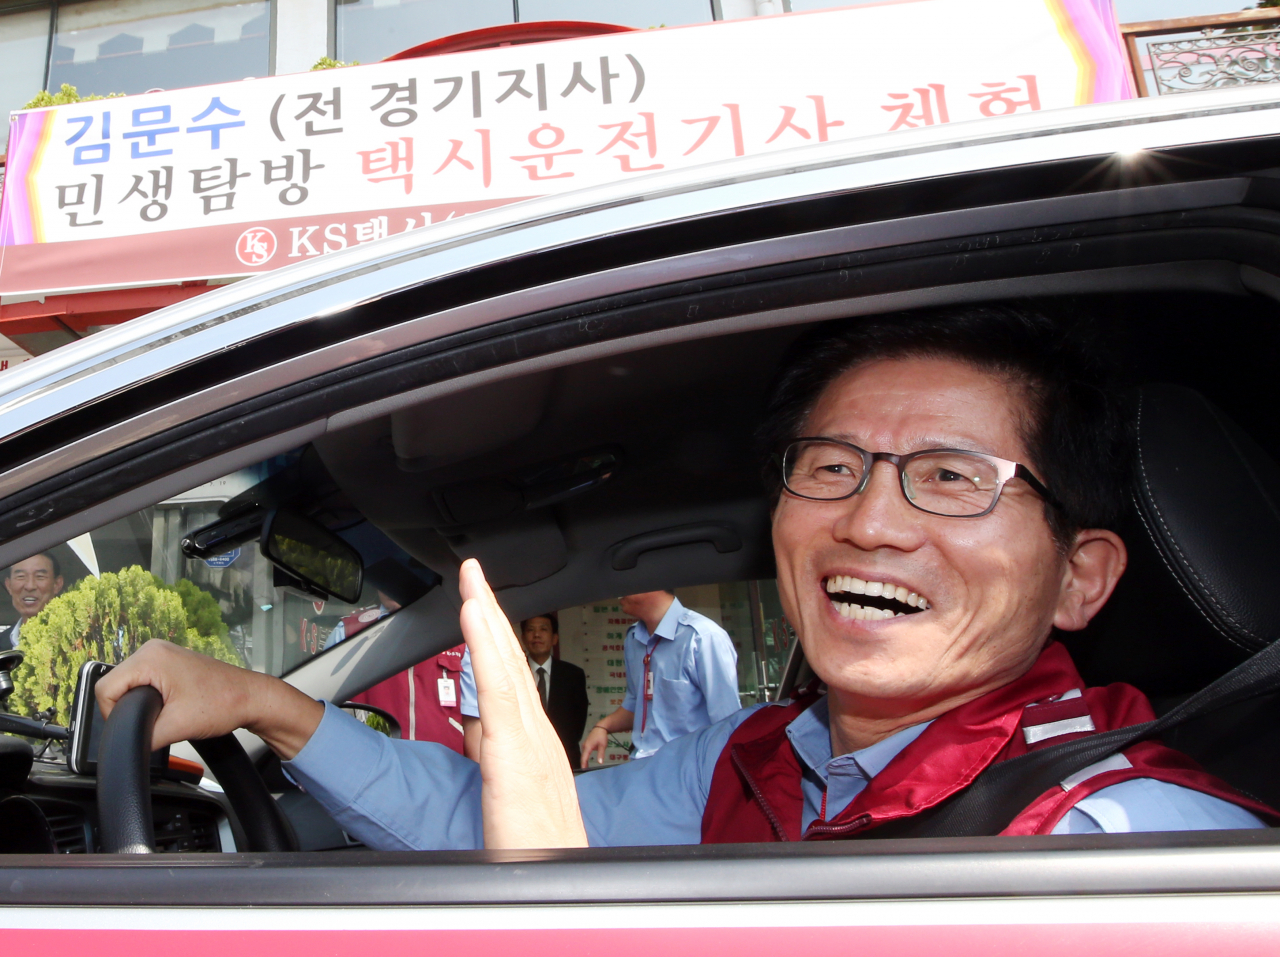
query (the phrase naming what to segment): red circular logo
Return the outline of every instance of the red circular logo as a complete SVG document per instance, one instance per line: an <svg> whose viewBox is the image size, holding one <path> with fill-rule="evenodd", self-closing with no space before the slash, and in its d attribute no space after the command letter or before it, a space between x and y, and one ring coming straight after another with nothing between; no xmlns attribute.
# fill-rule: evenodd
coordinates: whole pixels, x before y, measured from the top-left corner
<svg viewBox="0 0 1280 957"><path fill-rule="evenodd" d="M237 257L242 264L249 266L260 266L270 261L277 249L277 241L273 231L264 227L252 227L244 231L237 240L235 249Z"/></svg>

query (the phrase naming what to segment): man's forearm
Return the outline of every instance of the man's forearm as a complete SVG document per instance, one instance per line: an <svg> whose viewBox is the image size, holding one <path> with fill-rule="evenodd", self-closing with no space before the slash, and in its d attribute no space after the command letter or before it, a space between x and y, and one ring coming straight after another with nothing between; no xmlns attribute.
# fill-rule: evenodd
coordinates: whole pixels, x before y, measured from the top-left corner
<svg viewBox="0 0 1280 957"><path fill-rule="evenodd" d="M248 684L247 694L254 698L245 711L251 717L245 723L245 728L257 735L283 760L292 760L311 738L324 715L324 705L281 680L251 672L255 676Z"/></svg>
<svg viewBox="0 0 1280 957"><path fill-rule="evenodd" d="M632 730L634 722L634 715L632 711L619 707L615 712L598 721L595 726L601 728L609 733L626 732Z"/></svg>
<svg viewBox="0 0 1280 957"><path fill-rule="evenodd" d="M349 834L376 850L473 849L483 847L479 767L447 746L433 742L392 739L344 714L333 714L319 726L309 746L284 767L292 779L305 788Z"/></svg>

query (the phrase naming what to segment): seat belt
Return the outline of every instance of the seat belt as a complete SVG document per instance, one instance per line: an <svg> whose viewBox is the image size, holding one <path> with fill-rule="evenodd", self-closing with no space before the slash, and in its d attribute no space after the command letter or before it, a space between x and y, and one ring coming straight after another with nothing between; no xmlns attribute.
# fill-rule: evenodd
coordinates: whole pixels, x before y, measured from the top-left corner
<svg viewBox="0 0 1280 957"><path fill-rule="evenodd" d="M1040 795L1078 772L1138 742L1162 734L1187 721L1237 703L1280 690L1280 641L1276 641L1154 721L1096 734L1041 749L988 767L966 788L929 811L867 831L867 838L977 836L998 835Z"/></svg>

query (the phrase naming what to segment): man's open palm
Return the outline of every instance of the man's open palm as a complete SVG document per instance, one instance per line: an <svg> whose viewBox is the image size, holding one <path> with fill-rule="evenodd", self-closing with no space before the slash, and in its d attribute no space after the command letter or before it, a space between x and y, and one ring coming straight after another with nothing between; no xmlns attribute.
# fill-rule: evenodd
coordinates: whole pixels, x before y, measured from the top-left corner
<svg viewBox="0 0 1280 957"><path fill-rule="evenodd" d="M461 624L474 668L482 733L480 757L484 838L486 848L584 847L588 844L572 774L564 759L564 749L542 707L525 656L477 561L468 559L460 568Z"/></svg>

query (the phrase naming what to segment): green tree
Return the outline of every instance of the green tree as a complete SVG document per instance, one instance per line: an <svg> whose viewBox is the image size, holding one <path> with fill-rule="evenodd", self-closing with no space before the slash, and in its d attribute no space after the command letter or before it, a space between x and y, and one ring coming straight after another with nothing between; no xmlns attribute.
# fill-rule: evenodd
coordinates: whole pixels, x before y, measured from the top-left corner
<svg viewBox="0 0 1280 957"><path fill-rule="evenodd" d="M81 667L90 660L119 663L152 637L164 639L232 664L244 666L230 642L215 599L185 578L172 586L136 565L121 570L83 579L67 592L51 600L39 614L23 625L21 641L26 660L13 674L15 689L9 704L17 713L29 715L52 708L57 723L65 725L69 721L77 676Z"/></svg>
<svg viewBox="0 0 1280 957"><path fill-rule="evenodd" d="M187 616L188 627L193 628L201 635L214 636L221 639L227 638L229 630L222 617L221 610L216 599L210 594L188 579L181 579L172 587L180 597Z"/></svg>
<svg viewBox="0 0 1280 957"><path fill-rule="evenodd" d="M315 64L310 68L312 71L337 68L360 65L359 61L346 62L337 60L327 56L323 56L317 60Z"/></svg>
<svg viewBox="0 0 1280 957"><path fill-rule="evenodd" d="M42 90L21 108L30 109L61 105L65 105L125 96L125 93L110 93L105 96L95 95L80 96L76 87L64 82L57 93L51 93L46 90Z"/></svg>

